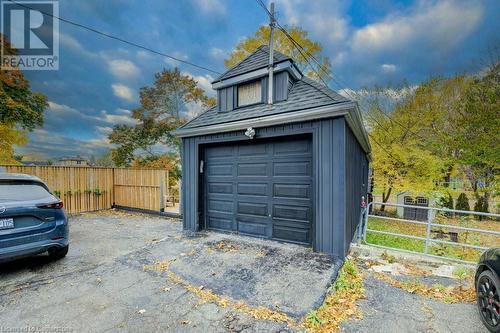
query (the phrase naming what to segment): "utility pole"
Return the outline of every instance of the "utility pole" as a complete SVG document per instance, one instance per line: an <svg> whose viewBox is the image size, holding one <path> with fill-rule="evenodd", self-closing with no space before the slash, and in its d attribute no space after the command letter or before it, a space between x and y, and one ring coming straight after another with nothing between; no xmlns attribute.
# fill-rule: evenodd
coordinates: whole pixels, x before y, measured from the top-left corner
<svg viewBox="0 0 500 333"><path fill-rule="evenodd" d="M269 74L268 83L268 105L273 105L273 81L274 59L274 30L276 23L275 19L274 4L275 3L271 2L270 7L270 29L269 52L269 63L268 70Z"/></svg>

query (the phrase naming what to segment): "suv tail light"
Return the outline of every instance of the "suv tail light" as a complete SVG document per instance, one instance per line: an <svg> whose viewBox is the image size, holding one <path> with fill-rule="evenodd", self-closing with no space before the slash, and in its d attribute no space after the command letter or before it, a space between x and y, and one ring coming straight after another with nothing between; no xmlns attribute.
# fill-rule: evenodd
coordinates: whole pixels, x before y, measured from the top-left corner
<svg viewBox="0 0 500 333"><path fill-rule="evenodd" d="M64 206L62 201L57 202L48 204L37 205L38 208L47 209L62 209Z"/></svg>

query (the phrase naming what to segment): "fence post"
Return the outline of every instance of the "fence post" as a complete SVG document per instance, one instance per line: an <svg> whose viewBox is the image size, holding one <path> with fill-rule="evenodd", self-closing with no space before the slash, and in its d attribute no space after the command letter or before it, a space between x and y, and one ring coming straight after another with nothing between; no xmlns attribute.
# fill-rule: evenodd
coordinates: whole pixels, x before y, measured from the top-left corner
<svg viewBox="0 0 500 333"><path fill-rule="evenodd" d="M160 174L160 212L164 212L165 210L165 185L166 175L165 171L162 171L158 174Z"/></svg>
<svg viewBox="0 0 500 333"><path fill-rule="evenodd" d="M362 237L364 228L365 215L367 212L366 206L365 208L362 208L360 216L360 219L357 230L357 244L359 245L361 242Z"/></svg>
<svg viewBox="0 0 500 333"><path fill-rule="evenodd" d="M432 210L430 207L427 211L427 220L426 233L425 248L424 253L427 254L428 254L429 247L430 243L431 225L432 221Z"/></svg>
<svg viewBox="0 0 500 333"><path fill-rule="evenodd" d="M369 214L371 205L373 205L373 202L369 202L366 208L366 210L364 218L365 221L364 222L362 233L363 237L363 242L366 243L366 239L367 229Z"/></svg>

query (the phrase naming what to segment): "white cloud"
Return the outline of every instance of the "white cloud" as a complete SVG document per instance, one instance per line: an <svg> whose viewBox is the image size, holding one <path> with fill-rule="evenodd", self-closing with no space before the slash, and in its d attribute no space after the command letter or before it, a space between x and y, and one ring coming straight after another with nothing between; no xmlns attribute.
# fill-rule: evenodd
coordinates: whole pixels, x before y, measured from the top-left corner
<svg viewBox="0 0 500 333"><path fill-rule="evenodd" d="M382 71L386 73L391 73L396 71L397 67L396 65L392 64L382 64L381 67Z"/></svg>
<svg viewBox="0 0 500 333"><path fill-rule="evenodd" d="M186 116L188 120L189 120L195 117L201 113L204 109L202 104L198 102L196 103L191 102L186 104Z"/></svg>
<svg viewBox="0 0 500 333"><path fill-rule="evenodd" d="M109 71L116 77L122 79L133 79L139 76L140 72L139 68L132 62L128 60L120 59L116 59L108 61Z"/></svg>
<svg viewBox="0 0 500 333"><path fill-rule="evenodd" d="M49 101L49 112L47 116L49 117L48 121L54 118L66 122L71 121L79 123L104 127L118 124L135 125L138 121L132 117L132 112L129 110L117 108L113 114L103 109L98 115L91 115L87 114L69 106Z"/></svg>
<svg viewBox="0 0 500 333"><path fill-rule="evenodd" d="M96 130L100 133L107 136L112 133L113 129L112 127L106 126L96 126Z"/></svg>
<svg viewBox="0 0 500 333"><path fill-rule="evenodd" d="M227 52L221 49L216 47L212 47L209 52L212 58L216 59L217 60L222 60L226 58L227 54Z"/></svg>
<svg viewBox="0 0 500 333"><path fill-rule="evenodd" d="M76 39L68 34L62 33L59 32L59 38L61 46L61 52L65 52L66 50L70 50L87 58L98 58L98 54L90 52Z"/></svg>
<svg viewBox="0 0 500 333"><path fill-rule="evenodd" d="M122 84L112 84L112 88L114 95L126 101L130 102L134 102L135 100L135 96L133 90L127 86Z"/></svg>
<svg viewBox="0 0 500 333"><path fill-rule="evenodd" d="M103 153L114 146L109 143L107 136L103 136L88 140L81 140L61 135L54 134L58 132L49 131L42 129L36 129L31 133L29 135L30 139L27 145L16 148L17 151L23 154L31 154L40 155L45 158L49 158L78 155L85 156L98 155Z"/></svg>
<svg viewBox="0 0 500 333"><path fill-rule="evenodd" d="M207 74L208 75L203 75L197 76L192 74L188 72L182 72L183 75L186 75L192 78L196 81L199 88L203 89L208 96L214 96L215 92L212 88L212 83L210 82L214 81L214 79L211 75Z"/></svg>
<svg viewBox="0 0 500 333"><path fill-rule="evenodd" d="M204 12L208 14L215 14L222 15L226 14L226 8L224 4L219 0L195 0L195 5L199 8Z"/></svg>
<svg viewBox="0 0 500 333"><path fill-rule="evenodd" d="M131 112L128 110L118 109L119 114L110 114L105 111L101 111L101 118L108 123L115 125L118 124L132 125L136 125L137 124L137 120L133 118Z"/></svg>
<svg viewBox="0 0 500 333"><path fill-rule="evenodd" d="M405 15L390 15L380 22L368 25L356 31L352 40L352 47L354 52L375 52L397 51L419 42L427 46L442 49L450 48L456 45L472 32L479 24L483 15L483 8L476 2L463 2L450 0L434 3L422 2Z"/></svg>

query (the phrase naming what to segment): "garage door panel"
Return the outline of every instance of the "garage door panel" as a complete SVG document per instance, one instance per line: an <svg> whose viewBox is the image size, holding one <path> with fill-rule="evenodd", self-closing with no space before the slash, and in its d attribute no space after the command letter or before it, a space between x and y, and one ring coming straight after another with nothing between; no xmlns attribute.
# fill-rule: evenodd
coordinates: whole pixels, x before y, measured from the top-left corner
<svg viewBox="0 0 500 333"><path fill-rule="evenodd" d="M283 156L298 155L302 156L311 154L311 144L309 140L292 140L290 141L276 142L274 145L274 156L278 157L279 156Z"/></svg>
<svg viewBox="0 0 500 333"><path fill-rule="evenodd" d="M292 183L288 184L284 183L274 183L273 186L273 193L274 197L288 198L311 199L311 187L309 183L304 184L300 184Z"/></svg>
<svg viewBox="0 0 500 333"><path fill-rule="evenodd" d="M253 158L257 158L260 156L266 156L268 153L269 145L264 144L261 144L257 145L244 145L238 146L238 155L242 157L246 157L250 156Z"/></svg>
<svg viewBox="0 0 500 333"><path fill-rule="evenodd" d="M303 207L298 206L294 205L285 205L275 204L273 208L273 215L272 213L273 218L282 219L296 220L303 221L309 221L311 218L311 208L303 206Z"/></svg>
<svg viewBox="0 0 500 333"><path fill-rule="evenodd" d="M249 223L245 221L238 219L238 231L243 234L251 235L256 236L266 237L268 233L267 231L269 227L267 224L253 223Z"/></svg>
<svg viewBox="0 0 500 333"><path fill-rule="evenodd" d="M237 194L242 195L263 196L267 196L268 194L268 184L266 183L238 183L237 186Z"/></svg>
<svg viewBox="0 0 500 333"><path fill-rule="evenodd" d="M232 194L233 192L233 184L231 183L208 183L208 193L211 194Z"/></svg>
<svg viewBox="0 0 500 333"><path fill-rule="evenodd" d="M233 172L233 165L229 163L227 164L209 164L206 169L206 174L209 176L216 176L231 177Z"/></svg>
<svg viewBox="0 0 500 333"><path fill-rule="evenodd" d="M261 216L266 217L269 215L268 210L268 204L266 203L243 202L238 202L237 207L237 213L239 214L243 214Z"/></svg>
<svg viewBox="0 0 500 333"><path fill-rule="evenodd" d="M310 234L310 229L303 229L293 228L286 226L278 225L274 224L273 227L273 239L279 240L283 240L289 242L293 242L303 244L309 244L311 239Z"/></svg>
<svg viewBox="0 0 500 333"><path fill-rule="evenodd" d="M221 158L233 157L235 148L234 146L221 146L219 147L215 147L208 149L207 148L206 154L207 158L212 159L210 160L216 161Z"/></svg>
<svg viewBox="0 0 500 333"><path fill-rule="evenodd" d="M310 176L312 170L310 161L304 161L300 162L294 161L296 162L277 162L273 164L273 175L276 176L289 176L287 177L294 176Z"/></svg>
<svg viewBox="0 0 500 333"><path fill-rule="evenodd" d="M207 227L211 229L229 231L233 229L232 226L233 222L231 217L227 218L214 216L209 216L207 220Z"/></svg>
<svg viewBox="0 0 500 333"><path fill-rule="evenodd" d="M215 212L232 213L233 211L233 206L234 206L232 201L227 201L210 199L209 201L208 199L208 207L207 207L209 212Z"/></svg>
<svg viewBox="0 0 500 333"><path fill-rule="evenodd" d="M241 177L242 176L267 176L268 172L267 171L267 163L239 163L238 166L238 171L237 175Z"/></svg>

